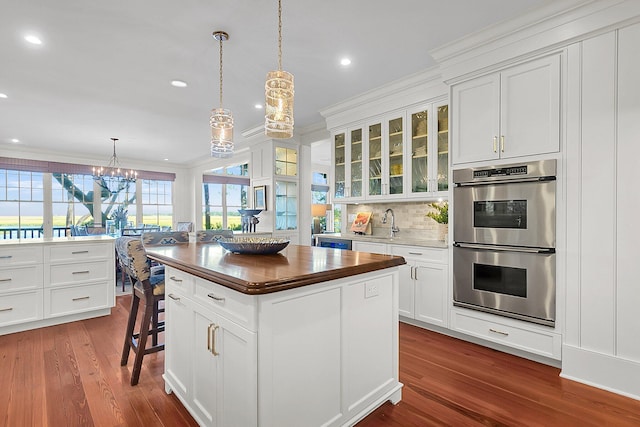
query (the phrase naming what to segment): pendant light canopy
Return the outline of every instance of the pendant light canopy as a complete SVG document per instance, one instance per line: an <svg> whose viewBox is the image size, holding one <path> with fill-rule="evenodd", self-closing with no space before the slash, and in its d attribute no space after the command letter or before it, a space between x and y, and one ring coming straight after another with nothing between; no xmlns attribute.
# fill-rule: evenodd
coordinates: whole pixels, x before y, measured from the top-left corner
<svg viewBox="0 0 640 427"><path fill-rule="evenodd" d="M268 72L265 85L266 108L265 123L265 133L268 137L285 139L293 137L294 119L293 115L294 103L294 79L293 75L286 71L282 70L282 13L281 0L278 0L278 70Z"/></svg>
<svg viewBox="0 0 640 427"><path fill-rule="evenodd" d="M211 109L210 127L211 125L211 157L228 158L232 156L234 148L233 137L233 119L231 111L223 108L223 77L222 42L229 39L228 33L221 31L215 31L212 36L219 42L219 108Z"/></svg>

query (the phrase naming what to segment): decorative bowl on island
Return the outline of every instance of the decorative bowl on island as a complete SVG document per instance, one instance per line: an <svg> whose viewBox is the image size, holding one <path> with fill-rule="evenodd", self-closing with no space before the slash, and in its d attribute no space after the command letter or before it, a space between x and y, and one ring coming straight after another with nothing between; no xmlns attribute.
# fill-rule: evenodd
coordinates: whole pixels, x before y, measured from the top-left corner
<svg viewBox="0 0 640 427"><path fill-rule="evenodd" d="M287 239L273 238L243 237L235 237L233 238L223 238L218 240L218 243L225 249L231 252L241 254L274 254L284 249L291 241Z"/></svg>

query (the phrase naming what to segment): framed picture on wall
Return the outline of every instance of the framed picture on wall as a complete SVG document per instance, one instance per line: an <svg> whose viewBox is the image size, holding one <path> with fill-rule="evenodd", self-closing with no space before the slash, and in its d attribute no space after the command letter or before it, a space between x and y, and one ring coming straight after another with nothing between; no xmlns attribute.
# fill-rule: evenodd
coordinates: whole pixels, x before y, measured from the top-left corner
<svg viewBox="0 0 640 427"><path fill-rule="evenodd" d="M268 210L267 209L266 200L266 186L264 185L262 186L258 186L254 187L254 208L257 209L261 209L264 211Z"/></svg>

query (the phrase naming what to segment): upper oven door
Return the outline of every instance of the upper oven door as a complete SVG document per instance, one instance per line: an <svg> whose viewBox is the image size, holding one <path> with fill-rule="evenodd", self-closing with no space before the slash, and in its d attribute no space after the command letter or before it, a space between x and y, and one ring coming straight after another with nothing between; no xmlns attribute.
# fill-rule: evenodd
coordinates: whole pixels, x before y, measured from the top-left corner
<svg viewBox="0 0 640 427"><path fill-rule="evenodd" d="M521 246L545 248L555 248L556 180L542 181L516 182L463 185L454 188L454 241L459 242Z"/></svg>

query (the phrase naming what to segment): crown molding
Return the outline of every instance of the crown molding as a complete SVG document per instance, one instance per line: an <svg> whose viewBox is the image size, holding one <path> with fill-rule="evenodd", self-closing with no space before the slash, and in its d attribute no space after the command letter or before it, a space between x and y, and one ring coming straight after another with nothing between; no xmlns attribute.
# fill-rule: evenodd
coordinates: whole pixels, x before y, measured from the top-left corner
<svg viewBox="0 0 640 427"><path fill-rule="evenodd" d="M326 120L328 129L334 129L356 120L381 114L416 103L426 101L446 94L448 89L444 84L438 66L430 68L394 81L323 109L319 112Z"/></svg>
<svg viewBox="0 0 640 427"><path fill-rule="evenodd" d="M439 64L443 79L448 85L487 72L504 67L527 58L559 50L572 43L640 20L640 0L559 0L523 15L495 25L433 50L429 52Z"/></svg>

